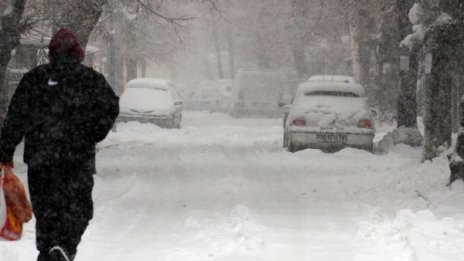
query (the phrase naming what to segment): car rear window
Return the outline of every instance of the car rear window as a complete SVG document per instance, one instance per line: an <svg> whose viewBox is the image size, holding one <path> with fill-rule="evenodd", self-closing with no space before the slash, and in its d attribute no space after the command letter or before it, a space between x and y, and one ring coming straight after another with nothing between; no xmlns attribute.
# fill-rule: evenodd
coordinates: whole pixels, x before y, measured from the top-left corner
<svg viewBox="0 0 464 261"><path fill-rule="evenodd" d="M350 92L332 91L312 91L314 92L309 92L305 93L305 96L329 96L346 97L360 97L360 96L354 93Z"/></svg>

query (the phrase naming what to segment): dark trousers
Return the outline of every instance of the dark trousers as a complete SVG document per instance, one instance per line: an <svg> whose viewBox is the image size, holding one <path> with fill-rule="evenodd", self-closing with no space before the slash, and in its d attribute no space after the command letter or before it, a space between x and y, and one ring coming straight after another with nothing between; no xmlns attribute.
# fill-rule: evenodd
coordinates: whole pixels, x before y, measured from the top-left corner
<svg viewBox="0 0 464 261"><path fill-rule="evenodd" d="M50 249L55 246L59 246L65 250L69 256L74 256L83 234L93 216L93 203L92 199L93 177L93 171L81 167L72 167L72 164L61 164L34 166L29 166L28 171L28 182L32 206L36 220L36 242L38 251L40 252L38 261L46 261Z"/></svg>

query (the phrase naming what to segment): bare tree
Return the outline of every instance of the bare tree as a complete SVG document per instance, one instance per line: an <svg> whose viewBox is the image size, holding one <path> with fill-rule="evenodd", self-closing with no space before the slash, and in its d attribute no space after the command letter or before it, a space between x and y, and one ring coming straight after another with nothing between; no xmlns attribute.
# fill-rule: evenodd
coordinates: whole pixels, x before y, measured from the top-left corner
<svg viewBox="0 0 464 261"><path fill-rule="evenodd" d="M439 0L419 0L411 10L411 21L415 24L414 33L406 37L403 41L403 45L411 47L420 46L419 59L419 81L424 93L424 139L423 160L431 160L439 154L441 148L448 148L451 144L452 125L451 108L451 93L453 82L452 75L453 65L457 48L456 44L460 41L454 37L460 33L456 33L456 28L457 20L452 17L443 11L444 9Z"/></svg>
<svg viewBox="0 0 464 261"><path fill-rule="evenodd" d="M62 1L54 0L50 7L49 11L54 13L49 14L55 31L59 27L66 27L76 34L82 47L87 45L89 38L101 15L108 0L68 0Z"/></svg>
<svg viewBox="0 0 464 261"><path fill-rule="evenodd" d="M309 0L290 0L292 7L292 14L293 22L296 28L294 37L292 37L291 42L293 43L292 47L292 53L294 60L296 71L300 79L307 79L309 76L309 70L307 58L305 48L306 39L305 35L306 30L310 30L310 29L306 22L308 17L311 4Z"/></svg>
<svg viewBox="0 0 464 261"><path fill-rule="evenodd" d="M125 43L125 53L124 57L125 59L126 77L126 81L128 81L137 78L138 64L137 58L139 57L137 52L139 43L138 44L140 34L137 33L137 23L141 9L139 8L139 4L136 2L131 1L131 2L125 4L123 8L122 13L124 17L124 33L123 35Z"/></svg>
<svg viewBox="0 0 464 261"><path fill-rule="evenodd" d="M226 36L227 46L229 58L229 75L232 80L235 76L236 69L235 58L235 44L233 36L233 28L229 25L226 30Z"/></svg>
<svg viewBox="0 0 464 261"><path fill-rule="evenodd" d="M211 19L212 27L212 34L214 42L214 46L216 57L217 68L218 76L219 80L224 78L224 73L222 61L222 57L220 41L220 36L218 30L218 23L220 22L217 17L218 16L214 14Z"/></svg>
<svg viewBox="0 0 464 261"><path fill-rule="evenodd" d="M398 107L397 111L398 115L397 127L417 128L417 99L416 95L417 89L417 57L418 51L417 47L409 49L405 48L401 50L400 65L400 92L397 105ZM408 35L412 33L408 16L408 12L414 4L414 0L395 0L396 4L396 10L398 10L399 16L398 24L400 36L400 39L404 39ZM400 45L398 42L397 44L398 48Z"/></svg>
<svg viewBox="0 0 464 261"><path fill-rule="evenodd" d="M350 17L350 29L352 53L352 59L353 73L356 80L362 85L367 86L369 82L368 73L369 69L370 55L369 23L369 15L368 4L369 0L350 0L350 5L349 9Z"/></svg>
<svg viewBox="0 0 464 261"><path fill-rule="evenodd" d="M397 101L399 97L400 69L400 41L403 39L400 37L399 10L396 4L396 0L386 0L381 2L381 9L379 15L380 21L378 41L377 52L377 58L378 74L376 84L377 89L375 102L380 111L381 114L394 115L397 113Z"/></svg>
<svg viewBox="0 0 464 261"><path fill-rule="evenodd" d="M0 16L0 87L1 85L0 94L2 98L0 102L0 109L2 120L6 112L6 107L8 102L7 97L7 86L5 83L5 78L8 64L11 58L11 54L15 47L20 44L20 38L21 30L20 22L25 8L26 0L10 0L6 6L4 3L0 7L0 11L4 11Z"/></svg>

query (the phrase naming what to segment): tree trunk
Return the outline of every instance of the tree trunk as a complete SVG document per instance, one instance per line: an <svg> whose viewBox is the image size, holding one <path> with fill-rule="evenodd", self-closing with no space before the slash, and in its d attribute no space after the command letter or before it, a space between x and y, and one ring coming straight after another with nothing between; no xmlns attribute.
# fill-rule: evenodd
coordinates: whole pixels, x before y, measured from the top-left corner
<svg viewBox="0 0 464 261"><path fill-rule="evenodd" d="M6 78L7 72L7 66L11 58L11 52L16 46L20 44L20 37L19 24L24 11L26 0L12 0L10 8L12 8L11 12L6 12L0 16L0 63L0 110L0 119L2 122L6 114L8 103L8 87Z"/></svg>
<svg viewBox="0 0 464 261"><path fill-rule="evenodd" d="M117 95L121 95L124 91L125 81L124 71L125 65L124 52L124 37L123 33L116 28L124 28L124 18L120 15L116 15L116 10L113 10L113 28L114 46L114 68L116 77L115 82L116 80L115 86L113 86L113 91L114 89Z"/></svg>
<svg viewBox="0 0 464 261"><path fill-rule="evenodd" d="M124 72L125 64L125 60L123 59L124 53L123 41L124 41L123 37L121 33L116 31L114 36L115 38L115 60L116 82L116 86L113 87L117 95L121 95L124 91L125 81Z"/></svg>
<svg viewBox="0 0 464 261"><path fill-rule="evenodd" d="M462 55L463 41L464 34L462 32L464 28L463 14L464 8L462 1L452 0L446 0L439 2L440 5L438 11L433 9L423 9L438 18L441 10L446 11L455 16L451 23L437 24L430 26L426 32L421 60L425 65L425 94L424 111L425 143L423 151L423 160L430 160L438 155L440 146L443 146L445 149L451 145L452 129L452 100L451 95L454 82L453 79L453 73L463 73ZM426 6L428 2L421 1L420 3ZM428 63L431 67L428 72L427 68Z"/></svg>
<svg viewBox="0 0 464 261"><path fill-rule="evenodd" d="M455 23L453 27L453 38L452 42L454 46L453 52L450 56L453 60L452 64L453 83L452 98L453 132L458 132L459 127L463 126L461 123L462 115L460 114L461 100L464 93L463 83L464 77L461 75L464 75L464 52L461 50L464 50L464 4L462 0L442 0L440 3L444 11L449 14L455 19Z"/></svg>
<svg viewBox="0 0 464 261"><path fill-rule="evenodd" d="M309 68L307 59L305 51L305 45L307 44L303 36L307 30L305 22L307 18L307 12L309 8L309 1L305 0L289 0L292 7L292 17L295 30L290 40L291 42L291 49L296 71L299 79L301 80L305 80L309 78Z"/></svg>
<svg viewBox="0 0 464 261"><path fill-rule="evenodd" d="M146 77L146 61L144 57L141 57L140 64L141 62L141 77L144 77L142 78Z"/></svg>
<svg viewBox="0 0 464 261"><path fill-rule="evenodd" d="M450 32L446 30L437 29L430 32L426 39L421 55L420 62L421 70L423 70L424 94L424 136L423 161L430 160L437 156L441 148L446 149L451 145L452 126L451 113L451 101L452 77L450 71L450 64L451 60L449 50L452 47L447 43L446 38Z"/></svg>
<svg viewBox="0 0 464 261"><path fill-rule="evenodd" d="M305 50L305 45L303 41L297 40L296 41L292 47L292 53L298 78L301 80L307 80L309 77L309 71Z"/></svg>
<svg viewBox="0 0 464 261"><path fill-rule="evenodd" d="M133 57L126 57L125 63L126 73L126 82L131 80L137 78L137 68L138 70L137 64L137 60Z"/></svg>
<svg viewBox="0 0 464 261"><path fill-rule="evenodd" d="M126 82L131 80L137 78L137 69L138 71L137 62L137 37L135 32L136 20L126 20L125 23L125 58L126 78Z"/></svg>
<svg viewBox="0 0 464 261"><path fill-rule="evenodd" d="M400 93L398 99L398 106L397 110L398 114L397 119L397 127L417 128L417 115L418 117L417 108L417 72L418 68L417 53L417 49L406 54L401 57L401 65L402 69L400 73Z"/></svg>
<svg viewBox="0 0 464 261"><path fill-rule="evenodd" d="M263 69L270 69L271 67L271 60L269 56L267 47L268 45L268 39L266 39L266 37L265 33L261 31L258 31L254 33L256 38L254 44L254 52L256 56L257 64L258 68ZM266 12L265 11L263 7L257 15L258 15L257 23L260 25L264 25L265 23Z"/></svg>
<svg viewBox="0 0 464 261"><path fill-rule="evenodd" d="M224 75L222 61L221 52L219 35L217 25L218 27L217 23L218 23L216 18L215 16L212 20L212 30L214 42L215 51L216 55L217 68L218 76L219 79L224 79Z"/></svg>
<svg viewBox="0 0 464 261"><path fill-rule="evenodd" d="M460 126L459 105L461 98L460 100L459 91L459 78L457 74L453 72L453 78L452 76L453 83L451 92L451 100L452 120L452 132L454 133L458 132L458 130Z"/></svg>
<svg viewBox="0 0 464 261"><path fill-rule="evenodd" d="M367 9L368 4L368 0L350 0L350 30L352 53L352 61L353 73L355 78L357 82L367 87L369 83L368 75L370 54L369 40L369 36L368 27L369 19L367 19L369 13Z"/></svg>
<svg viewBox="0 0 464 261"><path fill-rule="evenodd" d="M234 79L235 77L236 70L235 67L235 51L233 35L233 27L232 29L230 25L228 29L226 32L227 43L228 47L229 61L229 69L230 79Z"/></svg>
<svg viewBox="0 0 464 261"><path fill-rule="evenodd" d="M416 98L417 84L417 68L418 70L417 62L417 49L410 50L412 51L402 50L400 61L401 72L400 70L400 93L398 98L397 111L397 127L417 128L417 102ZM414 0L396 0L396 6L399 13L399 17L398 26L400 34L400 39L404 39L408 35L412 33L410 22L408 18L408 12L414 4Z"/></svg>
<svg viewBox="0 0 464 261"><path fill-rule="evenodd" d="M265 37L262 33L258 33L256 36L255 51L257 62L258 68L263 69L270 69L271 67L271 62L266 49L266 44Z"/></svg>

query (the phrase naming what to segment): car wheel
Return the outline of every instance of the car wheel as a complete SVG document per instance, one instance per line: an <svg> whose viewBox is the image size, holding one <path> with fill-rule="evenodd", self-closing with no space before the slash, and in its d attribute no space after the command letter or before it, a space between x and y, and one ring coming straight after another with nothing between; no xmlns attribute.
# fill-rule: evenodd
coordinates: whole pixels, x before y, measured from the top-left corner
<svg viewBox="0 0 464 261"><path fill-rule="evenodd" d="M284 133L283 138L283 148L287 148L288 146L288 138L286 133Z"/></svg>
<svg viewBox="0 0 464 261"><path fill-rule="evenodd" d="M294 144L290 142L288 144L288 151L292 153L296 152L300 149L297 148L299 147Z"/></svg>

